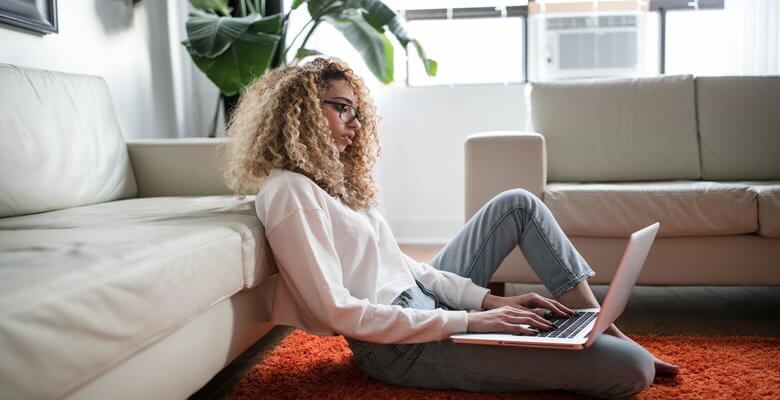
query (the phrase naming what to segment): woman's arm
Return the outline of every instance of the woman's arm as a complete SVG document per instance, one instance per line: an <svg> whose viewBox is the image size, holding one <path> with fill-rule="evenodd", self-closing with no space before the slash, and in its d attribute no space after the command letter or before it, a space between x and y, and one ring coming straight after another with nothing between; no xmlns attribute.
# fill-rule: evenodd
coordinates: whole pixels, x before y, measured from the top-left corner
<svg viewBox="0 0 780 400"><path fill-rule="evenodd" d="M453 333L467 331L468 319L466 311L430 310L420 310L405 308L395 305L380 305L352 296L343 283L343 273L334 244L330 221L322 209L298 209L287 216L265 233L281 274L302 312L330 327L334 332L360 340L379 343L410 343L443 340Z"/></svg>
<svg viewBox="0 0 780 400"><path fill-rule="evenodd" d="M475 284L472 280L447 271L440 270L425 263L418 262L407 255L402 253L405 260L416 279L420 281L426 289L430 290L444 303L453 308L465 310L482 310L484 300L490 289L481 287Z"/></svg>

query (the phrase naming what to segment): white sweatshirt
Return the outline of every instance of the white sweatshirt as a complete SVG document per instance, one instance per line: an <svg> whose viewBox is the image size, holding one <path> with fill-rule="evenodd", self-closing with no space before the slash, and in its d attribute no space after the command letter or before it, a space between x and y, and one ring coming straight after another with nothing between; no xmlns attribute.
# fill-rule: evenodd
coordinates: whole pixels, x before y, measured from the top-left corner
<svg viewBox="0 0 780 400"><path fill-rule="evenodd" d="M293 326L321 335L339 334L360 340L379 343L410 343L443 340L451 334L467 331L467 309L479 310L488 289L475 285L471 280L411 259L400 250L388 225L375 207L357 213L329 194L304 175L286 170L273 170L260 189L256 198L256 214L265 228L265 234L279 271L270 319L275 324ZM458 310L418 310L390 304L400 293L416 285L415 278L443 303Z"/></svg>

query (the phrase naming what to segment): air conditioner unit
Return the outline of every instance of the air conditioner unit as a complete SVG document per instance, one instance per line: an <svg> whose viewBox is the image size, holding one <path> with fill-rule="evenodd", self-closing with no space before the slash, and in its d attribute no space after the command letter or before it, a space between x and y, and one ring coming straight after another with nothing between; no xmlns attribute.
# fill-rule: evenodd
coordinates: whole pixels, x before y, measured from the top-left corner
<svg viewBox="0 0 780 400"><path fill-rule="evenodd" d="M640 76L642 64L640 48L642 37L642 15L637 13L624 14L574 15L540 15L535 22L537 47L535 67L535 79L542 80L589 77L618 76Z"/></svg>

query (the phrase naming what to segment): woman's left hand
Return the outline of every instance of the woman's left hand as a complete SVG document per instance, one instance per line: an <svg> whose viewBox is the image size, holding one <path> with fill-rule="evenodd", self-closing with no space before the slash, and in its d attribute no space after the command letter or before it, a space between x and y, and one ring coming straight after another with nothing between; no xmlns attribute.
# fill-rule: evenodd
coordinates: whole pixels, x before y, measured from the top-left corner
<svg viewBox="0 0 780 400"><path fill-rule="evenodd" d="M531 293L520 295L507 297L497 296L488 293L483 301L483 309L487 310L505 306L511 306L528 310L535 308L542 308L547 309L556 314L562 316L573 316L575 311L553 299L547 298L535 293Z"/></svg>

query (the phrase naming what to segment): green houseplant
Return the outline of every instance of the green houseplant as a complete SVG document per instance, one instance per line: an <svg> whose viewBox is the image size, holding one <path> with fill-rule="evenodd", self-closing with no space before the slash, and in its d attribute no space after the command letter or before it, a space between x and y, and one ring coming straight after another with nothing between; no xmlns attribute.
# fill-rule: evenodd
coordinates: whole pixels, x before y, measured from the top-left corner
<svg viewBox="0 0 780 400"><path fill-rule="evenodd" d="M281 65L295 63L307 56L320 54L317 50L306 48L307 42L320 24L327 23L339 30L353 47L358 50L369 69L382 83L393 82L394 50L387 33L391 33L407 52L410 45L416 49L429 76L435 76L437 65L435 61L426 57L423 47L405 28L401 17L380 0L294 0L289 12L267 13L266 0L234 0L235 10L229 6L229 0L189 0L193 8L186 22L187 40L182 42L198 68L219 88L222 95L234 102L241 89L252 80ZM287 46L284 45L290 14L305 5L310 19ZM292 48L298 37L306 33L296 50Z"/></svg>

